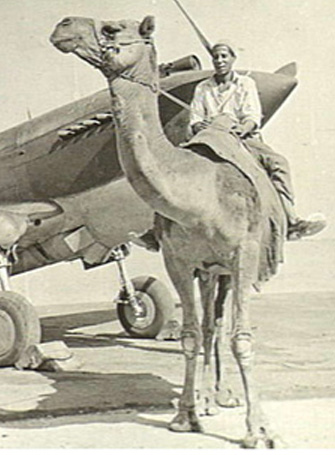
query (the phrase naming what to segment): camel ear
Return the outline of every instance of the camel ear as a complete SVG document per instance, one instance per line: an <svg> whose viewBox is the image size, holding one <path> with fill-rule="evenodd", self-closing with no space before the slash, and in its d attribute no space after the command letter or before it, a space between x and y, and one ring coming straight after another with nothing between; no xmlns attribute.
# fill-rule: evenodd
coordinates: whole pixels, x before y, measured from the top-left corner
<svg viewBox="0 0 335 455"><path fill-rule="evenodd" d="M155 27L155 20L153 16L148 16L146 17L145 17L140 25L139 29L139 33L145 38L149 38L154 31Z"/></svg>
<svg viewBox="0 0 335 455"><path fill-rule="evenodd" d="M115 22L110 22L106 24L101 28L101 33L107 37L111 37L111 36L115 35L115 33L119 32L124 28L122 25L122 24Z"/></svg>

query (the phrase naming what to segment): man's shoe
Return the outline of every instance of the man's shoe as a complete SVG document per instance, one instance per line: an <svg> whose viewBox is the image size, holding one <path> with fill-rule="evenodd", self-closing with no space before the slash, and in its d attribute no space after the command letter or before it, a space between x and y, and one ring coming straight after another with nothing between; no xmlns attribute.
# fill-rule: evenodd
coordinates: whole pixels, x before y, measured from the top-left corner
<svg viewBox="0 0 335 455"><path fill-rule="evenodd" d="M160 248L159 242L157 240L153 229L148 230L142 234L138 234L134 232L130 232L128 235L128 240L132 243L140 247L147 249L148 251L155 252L159 252Z"/></svg>
<svg viewBox="0 0 335 455"><path fill-rule="evenodd" d="M287 240L298 240L303 237L310 236L314 235L322 231L326 226L326 221L324 217L322 219L321 217L318 219L298 220L295 224L291 224L288 228Z"/></svg>

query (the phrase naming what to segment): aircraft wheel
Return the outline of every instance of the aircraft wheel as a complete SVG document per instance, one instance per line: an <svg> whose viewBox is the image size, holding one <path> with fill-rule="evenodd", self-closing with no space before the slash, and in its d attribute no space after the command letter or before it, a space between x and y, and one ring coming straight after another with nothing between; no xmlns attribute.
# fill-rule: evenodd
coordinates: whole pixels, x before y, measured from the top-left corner
<svg viewBox="0 0 335 455"><path fill-rule="evenodd" d="M174 305L172 297L169 291L165 285L154 277L144 276L138 277L131 280L136 291L136 295L138 302L143 308L143 315L140 317L136 317L130 304L119 303L117 306L117 311L120 322L125 330L131 335L140 338L154 338L158 335L165 323L169 321L173 314L174 310Z"/></svg>
<svg viewBox="0 0 335 455"><path fill-rule="evenodd" d="M19 294L9 291L0 292L0 366L12 366L17 362L23 353L29 346L40 342L41 338L41 329L39 319L35 309L27 299Z"/></svg>

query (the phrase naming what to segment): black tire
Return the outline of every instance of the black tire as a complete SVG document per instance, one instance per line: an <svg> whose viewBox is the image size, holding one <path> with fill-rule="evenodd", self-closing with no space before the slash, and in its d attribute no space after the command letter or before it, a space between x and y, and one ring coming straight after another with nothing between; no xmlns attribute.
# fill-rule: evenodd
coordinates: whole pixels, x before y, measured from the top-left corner
<svg viewBox="0 0 335 455"><path fill-rule="evenodd" d="M156 278L148 276L141 276L131 280L136 291L136 296L144 307L145 313L144 318L136 318L130 305L121 303L117 304L117 313L121 324L129 335L139 338L155 338L159 333L164 325L170 320L173 315L175 306L171 294L165 285Z"/></svg>
<svg viewBox="0 0 335 455"><path fill-rule="evenodd" d="M19 359L25 350L32 344L40 343L41 339L41 328L37 312L30 302L24 297L14 292L4 291L0 293L0 365L1 367L14 365Z"/></svg>

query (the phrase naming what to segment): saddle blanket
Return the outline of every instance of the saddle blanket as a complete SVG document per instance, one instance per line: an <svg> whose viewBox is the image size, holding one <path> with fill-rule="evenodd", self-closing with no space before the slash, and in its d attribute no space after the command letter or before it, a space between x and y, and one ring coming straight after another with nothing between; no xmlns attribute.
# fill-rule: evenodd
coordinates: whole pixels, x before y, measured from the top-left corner
<svg viewBox="0 0 335 455"><path fill-rule="evenodd" d="M287 226L286 217L278 194L266 172L261 165L251 154L243 144L242 140L230 132L231 120L226 116L221 116L214 120L210 126L196 134L193 138L183 145L183 148L187 148L196 153L200 153L215 161L224 161L228 162L234 166L245 175L254 186L259 196L264 220L264 229L263 233L262 246L260 250L259 282L268 280L271 276L277 272L278 264L283 261L283 244L286 237L286 232ZM210 154L203 153L204 146L210 149Z"/></svg>

